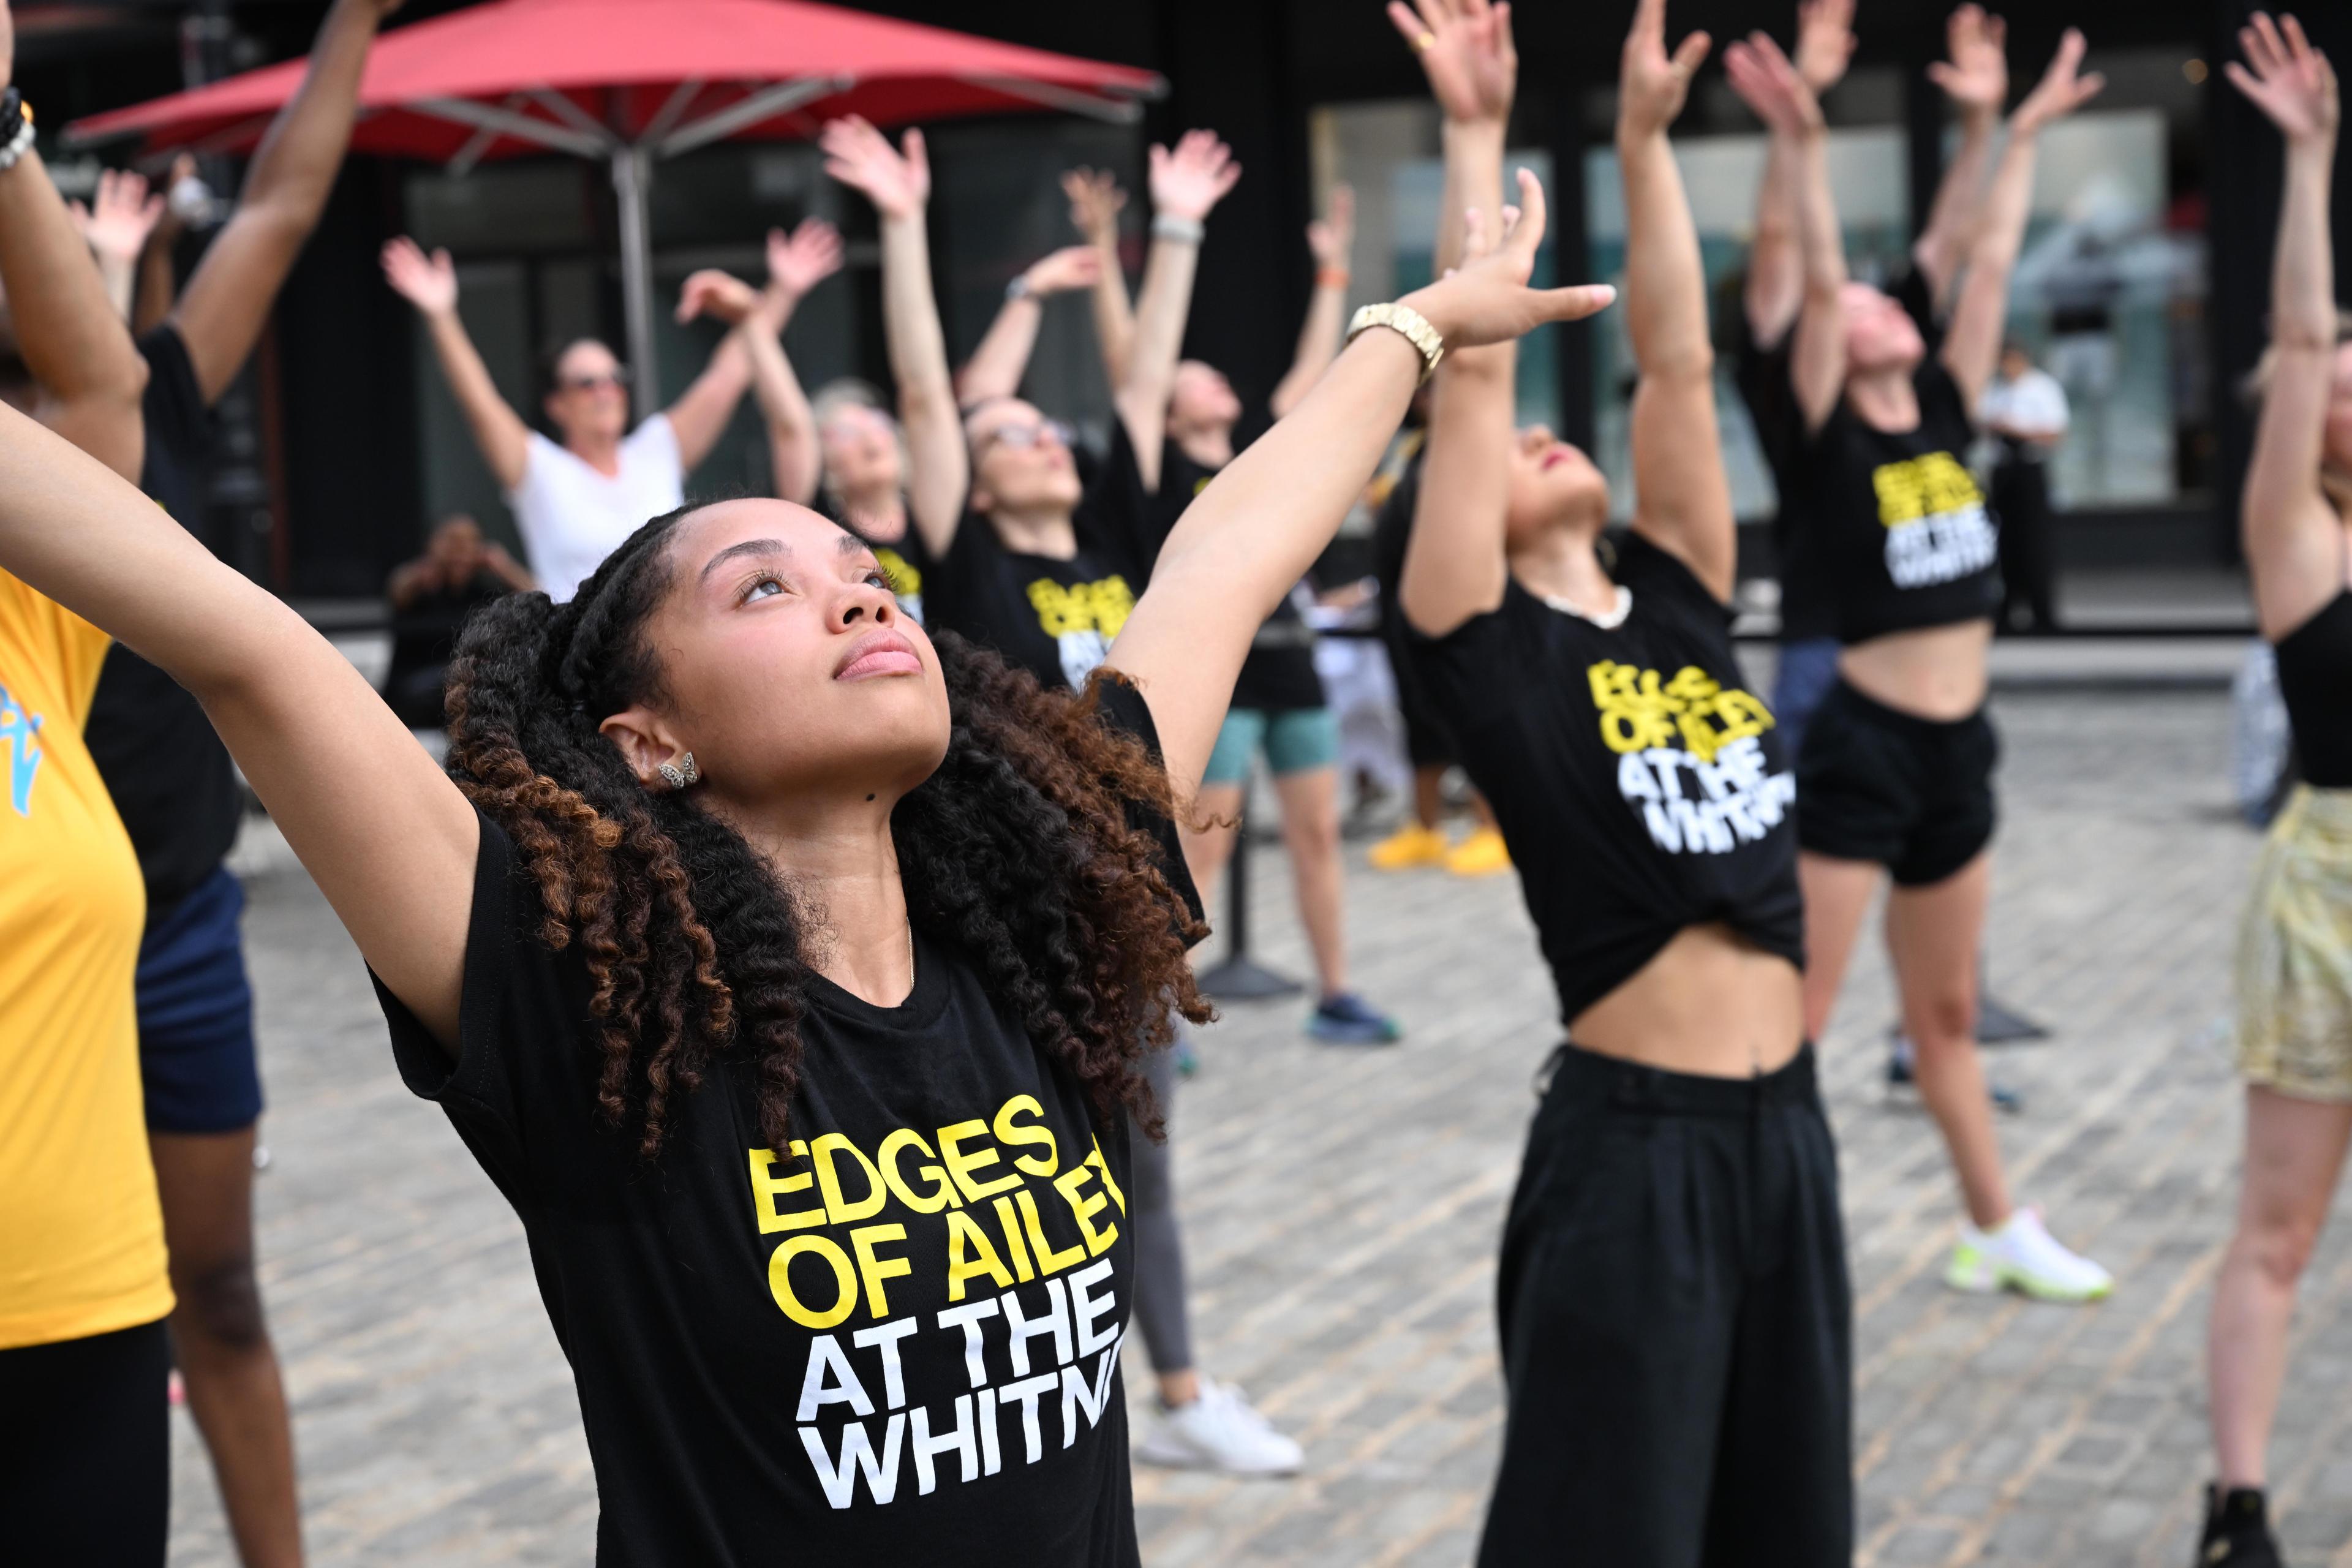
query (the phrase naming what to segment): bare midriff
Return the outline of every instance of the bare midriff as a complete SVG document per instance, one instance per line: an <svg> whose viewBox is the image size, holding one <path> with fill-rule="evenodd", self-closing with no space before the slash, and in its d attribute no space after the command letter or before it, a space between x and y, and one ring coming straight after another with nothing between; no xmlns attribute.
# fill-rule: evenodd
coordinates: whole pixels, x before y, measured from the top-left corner
<svg viewBox="0 0 2352 1568"><path fill-rule="evenodd" d="M1856 690L1888 708L1930 721L1948 721L1969 718L1983 705L1988 689L1991 622L1983 619L1885 635L1842 649L1839 664L1840 676Z"/></svg>
<svg viewBox="0 0 2352 1568"><path fill-rule="evenodd" d="M1797 967L1718 922L1685 927L1633 975L1570 1021L1570 1038L1578 1048L1678 1073L1706 1077L1744 1078L1778 1069L1796 1056L1803 1045L1801 977Z"/></svg>

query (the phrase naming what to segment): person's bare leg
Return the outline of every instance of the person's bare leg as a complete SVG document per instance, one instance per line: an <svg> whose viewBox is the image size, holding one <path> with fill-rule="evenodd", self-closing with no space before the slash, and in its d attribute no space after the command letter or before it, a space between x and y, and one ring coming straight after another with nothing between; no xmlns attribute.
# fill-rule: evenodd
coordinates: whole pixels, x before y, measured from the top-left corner
<svg viewBox="0 0 2352 1568"><path fill-rule="evenodd" d="M1197 792L1193 814L1194 823L1206 825L1196 828L1189 823L1181 837L1187 867L1204 908L1213 908L1214 896L1224 869L1232 856L1235 827L1244 799L1242 784L1202 784Z"/></svg>
<svg viewBox="0 0 2352 1568"><path fill-rule="evenodd" d="M1468 805L1478 829L1491 831L1497 830L1497 823L1486 800L1483 794L1474 789L1469 793Z"/></svg>
<svg viewBox="0 0 2352 1568"><path fill-rule="evenodd" d="M1343 901L1344 896L1336 768L1327 766L1275 776L1274 784L1281 808L1283 835L1291 863L1297 909L1313 952L1323 998L1346 991L1348 976L1344 936Z"/></svg>
<svg viewBox="0 0 2352 1568"><path fill-rule="evenodd" d="M1801 852L1799 869L1804 915L1806 963L1801 983L1806 1038L1819 1042L1825 1035L1858 932L1885 873L1877 864Z"/></svg>
<svg viewBox="0 0 2352 1568"><path fill-rule="evenodd" d="M2262 1086L2247 1087L2242 1185L2236 1226L2216 1281L2208 1330L2209 1415L2221 1484L2225 1489L2265 1486L2267 1445L2279 1401L2298 1282L2323 1227L2352 1133L2352 1106L2294 1099Z"/></svg>
<svg viewBox="0 0 2352 1568"><path fill-rule="evenodd" d="M1990 890L1990 853L1985 851L1947 879L1923 888L1895 887L1887 903L1886 935L1900 992L1905 1028L1913 1045L1916 1079L1920 1097L1941 1130L1969 1219L1981 1230L1993 1230L2008 1219L2011 1205L2001 1166L1990 1105L1975 1037L1978 1003L1979 947Z"/></svg>
<svg viewBox="0 0 2352 1568"><path fill-rule="evenodd" d="M1441 766L1417 766L1413 773L1413 816L1422 827L1435 831L1441 826L1444 811L1442 784L1445 769Z"/></svg>
<svg viewBox="0 0 2352 1568"><path fill-rule="evenodd" d="M228 1521L245 1568L292 1568L303 1561L292 1440L280 1370L268 1335L255 1273L251 1197L255 1128L234 1132L199 1135L151 1132L150 1141L163 1216L172 1284L178 1301L168 1322L189 1405L211 1454Z"/></svg>

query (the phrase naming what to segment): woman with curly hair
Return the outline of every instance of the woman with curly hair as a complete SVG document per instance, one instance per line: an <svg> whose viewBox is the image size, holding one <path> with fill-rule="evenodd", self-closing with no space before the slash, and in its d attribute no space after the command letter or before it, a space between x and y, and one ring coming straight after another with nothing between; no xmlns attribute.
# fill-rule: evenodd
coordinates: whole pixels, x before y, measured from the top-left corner
<svg viewBox="0 0 2352 1568"><path fill-rule="evenodd" d="M2237 1052L2246 1086L2243 1173L2235 1230L2215 1281L2208 1337L2209 1413L2218 1465L2195 1561L2221 1568L2278 1568L2265 1496L2268 1444L2284 1377L2298 1284L2327 1218L2352 1132L2352 321L2336 309L2327 212L2341 103L2335 71L2294 17L2255 12L2239 35L2245 60L2225 67L2230 79L2281 131L2286 148L2271 305L2273 342L2256 376L2263 403L2242 503L2242 537L2260 628L2276 650L2279 681L2305 777L2273 823L2240 931L2237 957Z"/></svg>
<svg viewBox="0 0 2352 1568"><path fill-rule="evenodd" d="M725 1564L839 1553L859 1563L1135 1563L1119 1354L1132 1270L1123 1225L1127 1108L1151 1118L1137 1069L1181 1015L1205 1016L1183 959L1200 929L1170 822L1195 787L1252 632L1329 538L1444 345L1489 342L1600 308L1606 289L1529 289L1540 208L1497 249L1379 315L1289 420L1222 474L1178 524L1100 679L1074 694L903 617L868 548L805 508L766 499L684 508L644 524L564 604L518 595L472 622L452 667L449 776L440 773L349 664L284 605L219 563L114 476L14 413L0 414L0 568L150 656L196 695L370 963L410 1088L437 1101L522 1220L547 1310L572 1367L601 1500L600 1563Z"/></svg>

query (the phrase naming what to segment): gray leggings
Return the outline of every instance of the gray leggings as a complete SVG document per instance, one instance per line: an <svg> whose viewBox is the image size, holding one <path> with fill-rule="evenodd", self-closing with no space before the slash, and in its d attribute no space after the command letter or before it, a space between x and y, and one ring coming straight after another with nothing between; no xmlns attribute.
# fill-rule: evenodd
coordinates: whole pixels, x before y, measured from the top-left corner
<svg viewBox="0 0 2352 1568"><path fill-rule="evenodd" d="M1131 1174L1129 1183L1131 1238L1135 1251L1134 1319L1141 1331L1153 1370L1163 1374L1189 1370L1192 1363L1181 1237L1174 1205L1172 1168L1172 1113L1176 1082L1175 1048L1157 1050L1146 1061L1146 1074L1171 1142L1153 1142L1129 1117Z"/></svg>

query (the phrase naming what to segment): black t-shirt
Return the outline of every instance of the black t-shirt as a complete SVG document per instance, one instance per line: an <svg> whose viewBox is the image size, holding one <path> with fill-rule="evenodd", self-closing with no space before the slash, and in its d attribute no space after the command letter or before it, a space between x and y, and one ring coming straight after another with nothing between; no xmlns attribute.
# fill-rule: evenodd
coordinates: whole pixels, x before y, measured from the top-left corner
<svg viewBox="0 0 2352 1568"><path fill-rule="evenodd" d="M211 876L232 848L240 823L242 803L233 762L197 700L161 669L119 645L107 655L86 730L87 742L137 853L144 879L151 923ZM142 337L138 345L150 368L142 405L146 434L141 488L176 521L211 548L205 530L214 425L182 338L168 321Z"/></svg>
<svg viewBox="0 0 2352 1568"><path fill-rule="evenodd" d="M1911 431L1884 432L1861 420L1843 399L1795 454L1787 504L1793 508L1833 595L1836 636L1849 645L1895 633L1993 617L2001 598L1997 527L1985 498L1965 462L1974 429L1958 384L1932 353L1913 374L1921 419Z"/></svg>
<svg viewBox="0 0 2352 1568"><path fill-rule="evenodd" d="M906 521L903 533L896 540L882 542L862 527L837 503L821 489L814 503L815 509L865 542L873 551L902 610L919 624L924 624L924 596L932 567L932 556L913 520L910 502L904 502Z"/></svg>
<svg viewBox="0 0 2352 1568"><path fill-rule="evenodd" d="M1303 617L1295 595L1286 597L1259 627L1239 671L1230 707L1276 711L1319 709L1328 700L1316 666L1313 633ZM1195 460L1173 439L1163 440L1160 489L1151 497L1154 533L1163 540L1185 510L1219 471ZM1244 421L1234 432L1234 448L1237 454L1271 425L1263 417Z"/></svg>
<svg viewBox="0 0 2352 1568"><path fill-rule="evenodd" d="M1088 482L1073 519L1077 552L1066 560L1012 552L1005 547L986 518L968 510L944 560L929 574L926 602L927 627L950 629L1033 671L1046 688L1079 688L1101 661L1145 586L1160 541L1124 426L1114 420L1110 455Z"/></svg>
<svg viewBox="0 0 2352 1568"><path fill-rule="evenodd" d="M1801 515L1790 500L1805 439L1804 422L1792 384L1791 363L1794 331L1787 328L1769 344L1757 340L1744 308L1730 312L1735 382L1748 408L1780 502L1770 528L1779 568L1780 637L1784 642L1833 637L1837 626L1834 593L1817 551L1814 532L1801 526ZM1942 331L1924 275L1914 266L1902 274L1889 291L1913 319L1931 356L1939 352Z"/></svg>
<svg viewBox="0 0 2352 1568"><path fill-rule="evenodd" d="M2352 789L2352 590L2342 590L2316 613L2275 643L2278 685L2305 781L2316 788Z"/></svg>
<svg viewBox="0 0 2352 1568"><path fill-rule="evenodd" d="M1568 1023L1630 978L1686 926L1720 921L1767 951L1802 965L1802 916L1796 870L1794 784L1766 703L1745 689L1729 632L1732 615L1675 556L1633 533L1620 544L1614 578L1633 595L1627 619L1611 629L1551 606L1510 580L1501 606L1434 640L1409 632L1407 640L1423 687L1444 714L1465 770L1490 804L1508 846Z"/></svg>
<svg viewBox="0 0 2352 1568"><path fill-rule="evenodd" d="M652 1163L600 1118L588 976L576 945L558 954L541 942L541 898L504 832L483 818L455 1063L401 1003L378 986L403 1080L437 1103L522 1221L543 1302L573 1373L600 1500L599 1564L942 1563L1096 1568L1138 1563L1119 1351L1133 1294L1125 1120L1097 1129L1076 1077L1036 1047L961 950L919 931L913 990L898 1006L876 1006L818 979L801 1030L805 1048L788 1152L767 1147L748 1065L728 1062L673 1102L664 1150ZM1103 721L1157 744L1145 700L1130 688L1106 686ZM1134 807L1161 842L1171 884L1197 910L1170 823Z"/></svg>

